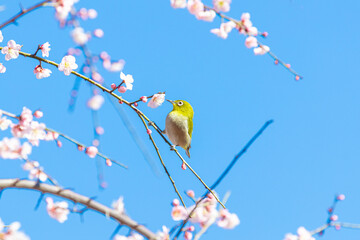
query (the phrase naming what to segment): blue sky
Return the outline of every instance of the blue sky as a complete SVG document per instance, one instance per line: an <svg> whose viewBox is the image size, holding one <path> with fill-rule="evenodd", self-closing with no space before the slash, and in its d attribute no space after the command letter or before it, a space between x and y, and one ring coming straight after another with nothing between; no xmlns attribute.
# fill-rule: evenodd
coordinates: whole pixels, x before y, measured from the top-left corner
<svg viewBox="0 0 360 240"><path fill-rule="evenodd" d="M268 38L261 41L305 78L297 83L292 75L280 66L275 66L270 56L256 56L244 46L245 37L233 31L226 41L208 32L221 24L218 18L212 23L198 21L185 10L172 9L168 1L88 1L77 2L76 7L95 8L98 12L98 18L80 23L88 31L101 27L105 33L104 38L90 40L89 47L93 53L107 52L115 59L123 59L127 62L123 71L134 76L134 89L125 93L124 98L132 100L164 90L168 99L184 99L191 103L195 112L190 164L208 184L212 184L235 155L267 120L274 119L273 123L241 159L217 189L220 196L231 190L231 196L227 204L230 211L238 214L241 224L233 230L223 230L214 225L202 239L282 239L287 232L294 232L300 225L312 231L325 222L328 208L335 194L344 193L347 199L336 208L340 221L360 223L359 158L360 113L359 108L359 32L356 28L360 3L356 1L263 1L233 1L229 16L239 19L243 12L250 12L252 21L260 30L269 32ZM101 152L129 166L128 170L103 166L107 189L98 190L96 162L77 150L75 146L64 141L62 149L50 142L42 142L38 148L34 148L30 159L39 161L46 171L62 184L88 196L97 196L97 200L108 205L120 196L124 196L126 211L131 217L156 232L163 225L170 227L175 225L170 216L172 198L176 197L142 125L135 113L124 106L125 112L152 156L161 175L154 174L111 104L108 100L99 112L99 119L106 132L101 139ZM1 75L0 109L19 114L23 106L33 109L41 108L44 113L43 121L50 127L67 134L86 144L91 144L93 133L91 114L85 103L92 93L87 83L82 82L75 111L71 114L67 111L70 92L76 79L73 75L68 77L49 65L54 74L49 78L37 80L32 72L37 63L34 59L19 58L5 63L8 71ZM75 213L63 225L49 218L43 202L37 211L33 210L39 194L31 191L8 190L4 192L0 201L0 218L7 223L17 220L22 223L22 229L33 239L108 239L117 224L94 212L87 212L84 224ZM10 38L23 45L22 51L33 53L38 45L48 41L52 48L49 59L59 62L69 47L74 47L68 28L60 29L54 17L54 9L46 7L29 14L18 20L18 25L11 25L2 30L5 38L2 47ZM199 195L204 192L203 187L190 172L181 170L181 162L159 136L154 135L164 159L181 193L191 188ZM0 178L27 177L18 160L1 160L0 167ZM169 102L154 110L140 104L140 109L163 129L166 115L172 108ZM342 239L353 240L358 238L360 231L343 229L339 231L330 228L322 238L327 240ZM0 15L1 23L18 12L18 5L30 6L37 1L1 1L7 7ZM120 81L118 73L110 73L100 70L107 84ZM78 65L85 60L77 56ZM1 138L8 133L0 132Z"/></svg>

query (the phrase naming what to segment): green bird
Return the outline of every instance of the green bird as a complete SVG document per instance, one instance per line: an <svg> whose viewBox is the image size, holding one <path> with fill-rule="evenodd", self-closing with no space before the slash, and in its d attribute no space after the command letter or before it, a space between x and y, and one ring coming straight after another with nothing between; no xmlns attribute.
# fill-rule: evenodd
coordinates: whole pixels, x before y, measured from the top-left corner
<svg viewBox="0 0 360 240"><path fill-rule="evenodd" d="M190 159L190 154L189 150L191 147L191 142L193 127L193 118L194 112L192 106L187 102L183 100L176 100L174 101L170 100L166 100L173 104L173 110L168 114L166 118L165 129L164 133L168 136L174 147L175 146L179 146L183 148L186 152L187 155Z"/></svg>

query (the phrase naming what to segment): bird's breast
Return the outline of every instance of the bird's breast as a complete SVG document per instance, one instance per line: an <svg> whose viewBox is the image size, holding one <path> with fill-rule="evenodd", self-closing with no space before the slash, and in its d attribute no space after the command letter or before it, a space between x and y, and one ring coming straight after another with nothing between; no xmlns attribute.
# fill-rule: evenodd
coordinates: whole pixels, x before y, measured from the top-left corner
<svg viewBox="0 0 360 240"><path fill-rule="evenodd" d="M191 141L191 139L188 133L188 119L186 116L179 114L175 112L170 112L166 118L165 131L169 138L171 142L175 145L182 146L180 147L187 148Z"/></svg>

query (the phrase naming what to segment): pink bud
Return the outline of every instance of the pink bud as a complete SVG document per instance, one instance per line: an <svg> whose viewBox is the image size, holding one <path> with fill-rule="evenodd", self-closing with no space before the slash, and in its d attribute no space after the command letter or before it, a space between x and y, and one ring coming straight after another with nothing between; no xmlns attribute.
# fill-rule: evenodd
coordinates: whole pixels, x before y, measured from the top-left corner
<svg viewBox="0 0 360 240"><path fill-rule="evenodd" d="M276 65L280 62L276 59L275 61L274 61L275 66Z"/></svg>
<svg viewBox="0 0 360 240"><path fill-rule="evenodd" d="M289 64L285 64L286 67L289 68L292 66Z"/></svg>
<svg viewBox="0 0 360 240"><path fill-rule="evenodd" d="M193 198L195 197L195 194L193 190L189 190L185 193L190 197Z"/></svg>
<svg viewBox="0 0 360 240"><path fill-rule="evenodd" d="M330 218L331 221L337 221L338 220L338 216L336 215L332 215Z"/></svg>
<svg viewBox="0 0 360 240"><path fill-rule="evenodd" d="M142 102L146 103L148 100L146 96L143 96L140 98Z"/></svg>
<svg viewBox="0 0 360 240"><path fill-rule="evenodd" d="M151 135L150 134L152 133L151 129L147 129L147 134Z"/></svg>
<svg viewBox="0 0 360 240"><path fill-rule="evenodd" d="M189 227L188 230L188 231L192 232L196 229L195 228L193 225Z"/></svg>
<svg viewBox="0 0 360 240"><path fill-rule="evenodd" d="M93 72L92 75L92 79L98 82L102 82L103 79L101 75L97 72Z"/></svg>
<svg viewBox="0 0 360 240"><path fill-rule="evenodd" d="M112 163L110 159L106 159L106 165L110 167L111 165L112 167Z"/></svg>
<svg viewBox="0 0 360 240"><path fill-rule="evenodd" d="M84 151L85 147L81 145L78 145L77 147L79 151Z"/></svg>
<svg viewBox="0 0 360 240"><path fill-rule="evenodd" d="M137 107L138 105L137 101L136 103L135 101L134 106Z"/></svg>
<svg viewBox="0 0 360 240"><path fill-rule="evenodd" d="M343 194L341 194L337 196L337 200L341 201L345 200L345 195Z"/></svg>
<svg viewBox="0 0 360 240"><path fill-rule="evenodd" d="M210 193L208 193L207 196L209 199L213 199L214 196Z"/></svg>
<svg viewBox="0 0 360 240"><path fill-rule="evenodd" d="M100 126L98 126L98 128L97 126L95 130L98 135L100 135L104 134L104 129Z"/></svg>
<svg viewBox="0 0 360 240"><path fill-rule="evenodd" d="M52 132L54 140L55 138L56 140L59 136L59 133L55 132Z"/></svg>
<svg viewBox="0 0 360 240"><path fill-rule="evenodd" d="M268 32L263 32L262 35L263 37L267 37L268 36Z"/></svg>
<svg viewBox="0 0 360 240"><path fill-rule="evenodd" d="M174 199L172 202L172 204L175 208L175 206L179 206L180 203L178 199Z"/></svg>
<svg viewBox="0 0 360 240"><path fill-rule="evenodd" d="M108 53L104 51L100 53L100 58L104 60L107 59L111 58L110 57Z"/></svg>
<svg viewBox="0 0 360 240"><path fill-rule="evenodd" d="M98 149L94 146L89 146L91 147L86 148L86 152L85 152L90 158L94 158L97 154L98 153Z"/></svg>
<svg viewBox="0 0 360 240"><path fill-rule="evenodd" d="M88 66L84 66L82 70L84 73L89 73L90 72L90 68Z"/></svg>
<svg viewBox="0 0 360 240"><path fill-rule="evenodd" d="M123 101L121 100L119 100L119 104L123 104Z"/></svg>
<svg viewBox="0 0 360 240"><path fill-rule="evenodd" d="M38 110L34 112L34 116L37 118L39 118L43 117L43 112L42 112Z"/></svg>
<svg viewBox="0 0 360 240"><path fill-rule="evenodd" d="M341 226L339 225L335 225L335 229L338 230L342 229L341 228Z"/></svg>
<svg viewBox="0 0 360 240"><path fill-rule="evenodd" d="M104 33L102 29L95 29L93 33L94 35L95 36L99 38L102 38L104 35Z"/></svg>
<svg viewBox="0 0 360 240"><path fill-rule="evenodd" d="M187 240L191 240L193 236L193 234L191 232L187 231L186 231L184 235L184 238Z"/></svg>
<svg viewBox="0 0 360 240"><path fill-rule="evenodd" d="M56 142L58 147L62 147L62 142L58 140Z"/></svg>
<svg viewBox="0 0 360 240"><path fill-rule="evenodd" d="M89 9L88 12L88 17L91 19L93 19L97 17L97 11L94 9Z"/></svg>
<svg viewBox="0 0 360 240"><path fill-rule="evenodd" d="M300 76L296 75L295 80L297 80L297 82L300 78Z"/></svg>
<svg viewBox="0 0 360 240"><path fill-rule="evenodd" d="M112 83L111 86L112 89L115 89L116 88L116 84L114 83Z"/></svg>
<svg viewBox="0 0 360 240"><path fill-rule="evenodd" d="M121 86L120 86L118 90L120 93L125 93L127 89L125 88L127 87Z"/></svg>
<svg viewBox="0 0 360 240"><path fill-rule="evenodd" d="M181 168L183 169L181 170L186 170L186 168L187 168L185 163L183 161Z"/></svg>
<svg viewBox="0 0 360 240"><path fill-rule="evenodd" d="M107 182L103 181L103 183L102 181L100 185L101 187L102 188L107 188L108 186Z"/></svg>
<svg viewBox="0 0 360 240"><path fill-rule="evenodd" d="M100 143L98 139L94 139L92 142L93 145L97 147L97 145L98 147Z"/></svg>
<svg viewBox="0 0 360 240"><path fill-rule="evenodd" d="M333 212L333 208L328 208L328 213L332 213Z"/></svg>

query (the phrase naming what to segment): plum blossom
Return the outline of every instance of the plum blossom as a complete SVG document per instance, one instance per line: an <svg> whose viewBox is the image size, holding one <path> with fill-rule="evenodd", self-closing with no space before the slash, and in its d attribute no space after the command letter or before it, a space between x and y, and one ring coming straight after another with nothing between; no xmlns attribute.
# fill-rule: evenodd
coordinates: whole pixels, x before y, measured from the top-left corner
<svg viewBox="0 0 360 240"><path fill-rule="evenodd" d="M68 208L68 203L64 201L54 203L53 199L49 197L46 198L47 206L47 211L50 217L55 219L61 223L65 222L67 219L70 212Z"/></svg>
<svg viewBox="0 0 360 240"><path fill-rule="evenodd" d="M95 158L96 154L97 156L98 150L95 146L91 146L87 148L86 149L85 153L91 158Z"/></svg>
<svg viewBox="0 0 360 240"><path fill-rule="evenodd" d="M83 45L87 43L89 38L87 34L85 33L83 28L79 27L77 27L73 30L72 30L71 34L73 41L79 45Z"/></svg>
<svg viewBox="0 0 360 240"><path fill-rule="evenodd" d="M255 55L263 55L270 51L270 48L268 46L264 45L260 45L259 47L253 49Z"/></svg>
<svg viewBox="0 0 360 240"><path fill-rule="evenodd" d="M190 13L194 15L195 15L199 12L203 11L204 9L204 4L200 1L202 0L188 0L187 5L187 7Z"/></svg>
<svg viewBox="0 0 360 240"><path fill-rule="evenodd" d="M43 168L41 166L40 168L39 162L35 161L28 161L23 165L23 169L27 171L29 171L29 179L36 179L42 182L44 182L47 180L48 176L43 172Z"/></svg>
<svg viewBox="0 0 360 240"><path fill-rule="evenodd" d="M4 41L3 40L3 35L1 29L0 31L0 42Z"/></svg>
<svg viewBox="0 0 360 240"><path fill-rule="evenodd" d="M5 116L1 117L1 112L0 114L0 130L4 131L4 130L8 129L8 127L12 124L11 120L7 119Z"/></svg>
<svg viewBox="0 0 360 240"><path fill-rule="evenodd" d="M27 156L32 153L31 152L32 149L30 144L26 142L22 145L21 144L19 139L17 138L10 138L10 139L5 137L1 142L0 140L0 158L7 159L15 159L20 158L27 159Z"/></svg>
<svg viewBox="0 0 360 240"><path fill-rule="evenodd" d="M49 57L49 51L52 49L48 46L50 46L49 42L45 42L47 43L42 44L40 47L42 54L43 57Z"/></svg>
<svg viewBox="0 0 360 240"><path fill-rule="evenodd" d="M290 233L286 234L284 240L315 240L314 236L313 238L310 232L303 227L299 227L297 231L297 235L294 235Z"/></svg>
<svg viewBox="0 0 360 240"><path fill-rule="evenodd" d="M224 39L226 39L228 37L228 33L230 33L232 29L236 27L236 24L234 22L230 21L221 24L219 29L212 29L211 32L212 33Z"/></svg>
<svg viewBox="0 0 360 240"><path fill-rule="evenodd" d="M169 240L170 238L169 234L169 230L166 226L162 226L162 231L158 231L156 234L156 240Z"/></svg>
<svg viewBox="0 0 360 240"><path fill-rule="evenodd" d="M36 121L32 121L28 127L25 131L25 133L23 137L28 139L30 143L34 146L38 146L39 144L39 140L44 140L46 136L46 130L45 132L46 127L44 123L40 123Z"/></svg>
<svg viewBox="0 0 360 240"><path fill-rule="evenodd" d="M213 0L213 4L216 11L227 12L230 10L230 6L231 0Z"/></svg>
<svg viewBox="0 0 360 240"><path fill-rule="evenodd" d="M95 95L88 100L87 105L89 108L96 111L99 110L104 102L104 97L102 95L96 94L98 95Z"/></svg>
<svg viewBox="0 0 360 240"><path fill-rule="evenodd" d="M65 21L73 6L77 1L78 0L53 0L55 6L56 12L56 17L60 22L64 22Z"/></svg>
<svg viewBox="0 0 360 240"><path fill-rule="evenodd" d="M5 226L5 224L0 220L0 239L5 240L30 240L30 238L22 232L21 231L17 231L20 229L21 225L19 222L14 222L7 226Z"/></svg>
<svg viewBox="0 0 360 240"><path fill-rule="evenodd" d="M171 213L171 216L174 221L177 221L186 219L186 218L188 214L187 210L182 206L178 205L177 206L173 206Z"/></svg>
<svg viewBox="0 0 360 240"><path fill-rule="evenodd" d="M63 57L61 62L58 67L59 70L64 72L65 75L70 75L73 69L77 69L78 67L78 65L74 62L76 61L75 57L71 55L66 55L68 56Z"/></svg>
<svg viewBox="0 0 360 240"><path fill-rule="evenodd" d="M99 38L102 38L104 35L104 31L101 29L96 29L93 31L93 35Z"/></svg>
<svg viewBox="0 0 360 240"><path fill-rule="evenodd" d="M148 106L152 108L156 108L160 106L165 100L165 93L157 93L159 94L154 94L149 102L148 101Z"/></svg>
<svg viewBox="0 0 360 240"><path fill-rule="evenodd" d="M170 0L171 6L171 7L176 8L185 8L187 4L186 1L187 0Z"/></svg>
<svg viewBox="0 0 360 240"><path fill-rule="evenodd" d="M0 73L5 73L6 69L6 68L1 62L0 64Z"/></svg>
<svg viewBox="0 0 360 240"><path fill-rule="evenodd" d="M95 19L96 18L98 14L96 10L94 9L89 9L87 13L89 18L91 19Z"/></svg>
<svg viewBox="0 0 360 240"><path fill-rule="evenodd" d="M253 26L252 22L250 20L250 14L248 13L243 13L241 17L241 21L242 25L239 30L239 32L245 35L250 35L255 36L259 33L258 32L257 28Z"/></svg>
<svg viewBox="0 0 360 240"><path fill-rule="evenodd" d="M201 11L196 14L196 18L199 20L208 21L208 22L212 22L216 16L216 15L215 11L211 10L207 11Z"/></svg>
<svg viewBox="0 0 360 240"><path fill-rule="evenodd" d="M124 213L125 212L123 198L124 197L120 196L119 199L118 199L112 203L112 207L117 211L120 213Z"/></svg>
<svg viewBox="0 0 360 240"><path fill-rule="evenodd" d="M258 43L256 38L252 36L250 36L246 38L245 42L245 46L248 48L253 48L258 46Z"/></svg>
<svg viewBox="0 0 360 240"><path fill-rule="evenodd" d="M105 68L108 70L112 72L118 72L122 71L123 67L124 69L125 61L121 59L121 60L114 62L111 63L108 68Z"/></svg>
<svg viewBox="0 0 360 240"><path fill-rule="evenodd" d="M239 223L240 225L240 221L238 217L235 213L229 213L227 209L221 209L219 212L219 219L217 223L218 226L222 228L228 229L232 229L238 225Z"/></svg>
<svg viewBox="0 0 360 240"><path fill-rule="evenodd" d="M19 54L20 49L21 51L21 46L14 41L15 40L10 40L7 44L7 46L2 48L1 52L2 54L6 54L5 56L5 60L15 59L18 58Z"/></svg>
<svg viewBox="0 0 360 240"><path fill-rule="evenodd" d="M33 115L31 110L25 107L24 106L21 114L20 117L20 125L25 126L30 125L30 124L33 119Z"/></svg>
<svg viewBox="0 0 360 240"><path fill-rule="evenodd" d="M133 84L132 84L134 81L133 76L129 74L125 75L122 71L120 74L120 78L122 79L126 86L126 89L131 90L132 90L133 86Z"/></svg>
<svg viewBox="0 0 360 240"><path fill-rule="evenodd" d="M34 74L36 74L36 78L39 79L40 79L44 78L49 77L52 72L50 69L43 68L41 67L43 66L39 65L37 66L36 66L34 70Z"/></svg>

